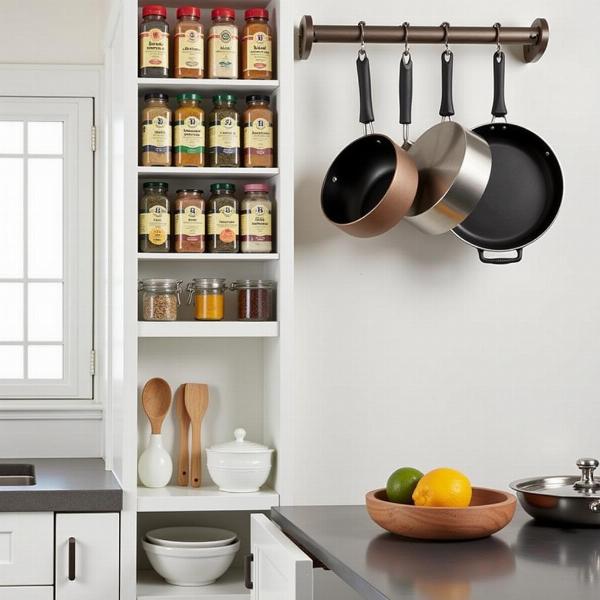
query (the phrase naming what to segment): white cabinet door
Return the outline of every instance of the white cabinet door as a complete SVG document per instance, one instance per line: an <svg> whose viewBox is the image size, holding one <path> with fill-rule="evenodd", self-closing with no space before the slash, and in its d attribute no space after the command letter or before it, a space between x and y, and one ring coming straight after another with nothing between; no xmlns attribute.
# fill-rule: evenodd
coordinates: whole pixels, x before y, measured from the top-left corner
<svg viewBox="0 0 600 600"><path fill-rule="evenodd" d="M313 600L313 567L312 560L305 554L288 538L281 531L278 526L262 514L252 514L251 519L251 550L253 557L252 579L253 585L251 596L251 600Z"/></svg>
<svg viewBox="0 0 600 600"><path fill-rule="evenodd" d="M73 514L56 514L56 538L55 542L56 562L56 575L55 580L56 600L119 600L119 513L73 513Z"/></svg>
<svg viewBox="0 0 600 600"><path fill-rule="evenodd" d="M54 595L53 592L54 590L52 586L28 586L24 587L4 587L0 588L0 597L3 600L53 600Z"/></svg>
<svg viewBox="0 0 600 600"><path fill-rule="evenodd" d="M54 515L50 512L29 513L7 512L0 514L0 586L52 585L53 580ZM0 599L3 594L0 590Z"/></svg>

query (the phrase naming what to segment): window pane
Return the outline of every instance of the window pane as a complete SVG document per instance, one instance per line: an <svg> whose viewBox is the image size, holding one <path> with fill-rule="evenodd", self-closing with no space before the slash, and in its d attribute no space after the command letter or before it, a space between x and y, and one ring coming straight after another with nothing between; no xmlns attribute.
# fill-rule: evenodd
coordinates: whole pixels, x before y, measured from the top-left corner
<svg viewBox="0 0 600 600"><path fill-rule="evenodd" d="M21 154L23 151L23 122L17 121L0 121L0 154Z"/></svg>
<svg viewBox="0 0 600 600"><path fill-rule="evenodd" d="M50 341L63 342L63 283L31 283L28 287L28 341Z"/></svg>
<svg viewBox="0 0 600 600"><path fill-rule="evenodd" d="M28 274L30 278L62 278L63 268L63 159L57 158L28 159Z"/></svg>
<svg viewBox="0 0 600 600"><path fill-rule="evenodd" d="M23 363L23 346L0 346L0 379L22 379L24 374Z"/></svg>
<svg viewBox="0 0 600 600"><path fill-rule="evenodd" d="M2 216L0 220L0 278L23 278L23 170L24 160L19 158L0 158L0 180L2 187L2 192L0 196L0 209Z"/></svg>
<svg viewBox="0 0 600 600"><path fill-rule="evenodd" d="M41 346L28 346L28 379L62 379L63 375L63 350L62 346L47 345Z"/></svg>
<svg viewBox="0 0 600 600"><path fill-rule="evenodd" d="M63 122L28 122L28 154L62 154L63 150Z"/></svg>
<svg viewBox="0 0 600 600"><path fill-rule="evenodd" d="M0 283L0 342L7 341L23 341L23 283Z"/></svg>

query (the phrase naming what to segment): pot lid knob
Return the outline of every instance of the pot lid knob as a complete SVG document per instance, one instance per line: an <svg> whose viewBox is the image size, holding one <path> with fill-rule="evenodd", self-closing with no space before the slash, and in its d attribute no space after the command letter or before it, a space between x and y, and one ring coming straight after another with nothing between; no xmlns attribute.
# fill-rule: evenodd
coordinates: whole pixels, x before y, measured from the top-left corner
<svg viewBox="0 0 600 600"><path fill-rule="evenodd" d="M600 464L598 460L591 458L579 458L576 463L578 468L581 470L581 479L574 484L574 487L578 489L592 489L600 486L600 483L595 482L594 477L594 471Z"/></svg>

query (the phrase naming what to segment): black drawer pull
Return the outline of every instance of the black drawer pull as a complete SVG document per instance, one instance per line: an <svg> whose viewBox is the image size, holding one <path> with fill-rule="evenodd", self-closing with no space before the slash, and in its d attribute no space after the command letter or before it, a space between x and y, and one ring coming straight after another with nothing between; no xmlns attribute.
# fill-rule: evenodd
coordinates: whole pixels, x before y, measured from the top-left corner
<svg viewBox="0 0 600 600"><path fill-rule="evenodd" d="M244 567L245 587L250 590L253 589L252 574L252 570L253 554L247 554L244 559Z"/></svg>
<svg viewBox="0 0 600 600"><path fill-rule="evenodd" d="M76 541L74 537L70 537L68 541L68 581L74 581L76 577L75 575L76 569L76 561L75 557L76 553Z"/></svg>

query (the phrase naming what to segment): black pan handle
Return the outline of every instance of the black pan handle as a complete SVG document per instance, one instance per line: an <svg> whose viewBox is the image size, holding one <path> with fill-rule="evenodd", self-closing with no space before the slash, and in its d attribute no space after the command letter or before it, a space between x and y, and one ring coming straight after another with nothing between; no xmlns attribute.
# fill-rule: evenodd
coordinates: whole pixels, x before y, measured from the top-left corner
<svg viewBox="0 0 600 600"><path fill-rule="evenodd" d="M68 541L68 580L72 582L76 577L76 540L74 537L70 537Z"/></svg>
<svg viewBox="0 0 600 600"><path fill-rule="evenodd" d="M399 78L399 87L400 123L404 125L411 123L412 96L413 94L413 63L410 53L404 52L401 57L400 61Z"/></svg>
<svg viewBox="0 0 600 600"><path fill-rule="evenodd" d="M366 125L374 121L374 117L372 101L371 81L369 61L366 53L359 53L356 63L358 79L360 103L360 122Z"/></svg>
<svg viewBox="0 0 600 600"><path fill-rule="evenodd" d="M507 257L489 258L485 256L485 250L478 248L479 257L481 262L488 264L503 265L508 264L512 264L521 261L522 257L523 249L521 248L516 249L516 255L512 257Z"/></svg>
<svg viewBox="0 0 600 600"><path fill-rule="evenodd" d="M493 53L493 58L494 94L493 103L491 112L494 117L505 117L507 113L507 109L505 103L505 56L503 51Z"/></svg>
<svg viewBox="0 0 600 600"><path fill-rule="evenodd" d="M444 51L441 56L442 84L442 96L439 114L443 117L452 117L455 113L453 103L453 53L450 51Z"/></svg>

